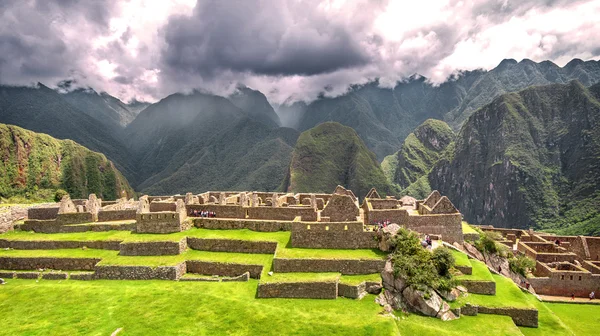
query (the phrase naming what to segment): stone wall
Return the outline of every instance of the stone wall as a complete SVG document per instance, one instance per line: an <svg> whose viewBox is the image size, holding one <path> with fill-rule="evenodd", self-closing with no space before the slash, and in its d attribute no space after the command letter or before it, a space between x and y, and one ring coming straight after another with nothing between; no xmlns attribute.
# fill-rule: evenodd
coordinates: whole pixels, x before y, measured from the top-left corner
<svg viewBox="0 0 600 336"><path fill-rule="evenodd" d="M178 212L162 212L158 213L137 213L136 218L136 232L141 233L169 233L180 232L189 228L185 222Z"/></svg>
<svg viewBox="0 0 600 336"><path fill-rule="evenodd" d="M594 260L600 260L600 237L582 237L585 239L589 253L591 259Z"/></svg>
<svg viewBox="0 0 600 336"><path fill-rule="evenodd" d="M496 283L493 281L471 280L460 280L461 285L462 285L467 289L469 293L489 295L496 295Z"/></svg>
<svg viewBox="0 0 600 336"><path fill-rule="evenodd" d="M94 277L97 279L122 280L151 280L155 279L160 280L178 280L186 271L186 263L183 262L174 266L160 266L156 267L142 266L128 266L106 265L97 266Z"/></svg>
<svg viewBox="0 0 600 336"><path fill-rule="evenodd" d="M159 241L137 242L125 242L120 244L120 255L127 256L148 256L171 255L178 255L185 251L187 247L187 240L184 238L179 241Z"/></svg>
<svg viewBox="0 0 600 336"><path fill-rule="evenodd" d="M56 219L56 218L58 214L59 207L58 206L55 206L51 207L35 207L29 208L27 212L28 212L27 217L29 219L48 220L52 219Z"/></svg>
<svg viewBox="0 0 600 336"><path fill-rule="evenodd" d="M458 265L453 266L460 271L462 273L466 275L471 275L472 273L472 267L470 266Z"/></svg>
<svg viewBox="0 0 600 336"><path fill-rule="evenodd" d="M176 203L174 202L151 202L150 205L149 211L152 212L175 212L176 210Z"/></svg>
<svg viewBox="0 0 600 336"><path fill-rule="evenodd" d="M384 268L385 260L367 259L291 259L275 258L273 261L273 271L281 273L298 272L337 272L350 275L357 274L367 274L380 273Z"/></svg>
<svg viewBox="0 0 600 336"><path fill-rule="evenodd" d="M188 260L186 263L188 273L194 273L206 275L231 276L238 276L246 272L250 272L250 277L256 279L260 279L263 268L263 265L236 264L232 263L225 263L205 261L195 260Z"/></svg>
<svg viewBox="0 0 600 336"><path fill-rule="evenodd" d="M302 221L317 221L317 214L312 207L304 206L306 207L271 207L261 206L259 207L253 207L247 208L248 218L251 219L282 220L289 221L293 221L296 217L300 216Z"/></svg>
<svg viewBox="0 0 600 336"><path fill-rule="evenodd" d="M27 210L28 209L16 206L11 206L13 207L8 207L0 208L0 234L8 231L13 230L15 221L23 219L27 217Z"/></svg>
<svg viewBox="0 0 600 336"><path fill-rule="evenodd" d="M480 306L478 308L478 313L485 314L489 314L510 316L515 324L518 326L531 327L538 328L538 311L535 309L531 309L508 307L496 308Z"/></svg>
<svg viewBox="0 0 600 336"><path fill-rule="evenodd" d="M218 252L248 253L253 254L274 254L277 247L277 242L263 241L232 240L224 239L206 239L187 237L187 246L192 249L198 250Z"/></svg>
<svg viewBox="0 0 600 336"><path fill-rule="evenodd" d="M257 294L257 298L299 298L322 299L336 299L338 295L338 289L337 282L301 282L279 283L260 283L258 287Z"/></svg>
<svg viewBox="0 0 600 336"><path fill-rule="evenodd" d="M98 214L98 221L102 222L109 221L115 221L136 220L136 210L100 210Z"/></svg>
<svg viewBox="0 0 600 336"><path fill-rule="evenodd" d="M40 240L30 241L10 240L0 239L0 248L9 248L21 250L41 250L64 249L76 249L85 247L92 249L119 250L120 241L112 241L108 240L104 241L60 241L54 240L50 241Z"/></svg>
<svg viewBox="0 0 600 336"><path fill-rule="evenodd" d="M192 218L195 227L209 229L227 230L246 229L254 231L263 232L290 231L292 223L291 221L277 221L241 219L230 219L208 218Z"/></svg>
<svg viewBox="0 0 600 336"><path fill-rule="evenodd" d="M94 220L92 213L86 212L80 212L76 213L66 213L58 214L56 218L56 222L63 225L72 224L79 224L93 222Z"/></svg>
<svg viewBox="0 0 600 336"><path fill-rule="evenodd" d="M355 299L359 298L364 292L365 294L365 282L363 282L357 285L347 285L349 284L338 283L338 296L343 297Z"/></svg>
<svg viewBox="0 0 600 336"><path fill-rule="evenodd" d="M564 296L570 296L572 293L579 297L588 297L591 291L600 292L600 275L582 271L563 271L553 270L538 261L536 271L536 277L527 279L537 294L545 295Z"/></svg>
<svg viewBox="0 0 600 336"><path fill-rule="evenodd" d="M406 228L425 234L441 235L442 239L447 242L452 243L456 242L461 243L463 242L462 224L462 216L459 212L455 214L424 215L409 216Z"/></svg>
<svg viewBox="0 0 600 336"><path fill-rule="evenodd" d="M188 215L195 210L199 211L211 211L216 213L217 218L237 218L242 219L246 218L246 213L245 208L238 205L228 205L206 204L188 204L186 206Z"/></svg>
<svg viewBox="0 0 600 336"><path fill-rule="evenodd" d="M403 209L392 209L382 210L370 209L364 213L365 223L369 224L373 224L384 221L388 220L399 225L406 225L408 222L408 214L407 210Z"/></svg>
<svg viewBox="0 0 600 336"><path fill-rule="evenodd" d="M60 258L38 257L0 257L0 269L11 270L35 270L39 269L70 270L76 271L80 270L84 271L94 270L96 264L102 259L92 258Z"/></svg>
<svg viewBox="0 0 600 336"><path fill-rule="evenodd" d="M377 248L378 244L376 232L367 232L363 231L363 225L361 222L333 223L318 223L294 222L292 224L291 243L292 247L301 248L324 248L347 249Z"/></svg>

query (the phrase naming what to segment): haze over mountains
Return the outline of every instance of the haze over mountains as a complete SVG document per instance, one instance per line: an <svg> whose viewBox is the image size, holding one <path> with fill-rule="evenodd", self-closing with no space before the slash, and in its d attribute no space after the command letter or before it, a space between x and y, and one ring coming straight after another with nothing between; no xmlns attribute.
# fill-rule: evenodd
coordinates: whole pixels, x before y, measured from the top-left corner
<svg viewBox="0 0 600 336"><path fill-rule="evenodd" d="M36 88L0 86L0 122L16 125L61 139L71 139L91 149L105 154L125 176L136 191L154 194L169 194L210 190L256 190L329 191L331 185L340 183L354 189L361 198L361 191L374 184L385 194L408 193L420 197L432 188L438 188L457 204L468 220L506 226L540 225L543 214L534 210L520 211L519 217L504 217L487 209L494 206L497 211L509 211L519 186L510 187L511 195L484 191L484 185L505 183L511 176L468 173L470 168L485 169L485 164L465 169L466 160L475 154L474 147L464 147L464 130L493 126L504 119L484 119L473 125L476 116L497 103L497 97L533 86L556 84L581 87L583 92L556 89L556 93L579 92L569 106L566 101L574 97L556 100L555 110L595 104L589 99L596 88L584 89L600 81L600 62L574 60L561 68L548 61L542 62L504 60L491 71L479 70L459 73L440 85L433 85L418 75L397 83L393 88L379 87L377 81L351 88L346 94L334 98L324 96L310 103L288 101L284 104L272 106L263 93L241 85L227 98L196 90L189 94L175 93L153 104L137 102L126 104L106 93L97 93L92 88L60 93L41 84ZM503 162L512 153L509 147L487 148L477 155L492 155L493 160ZM545 196L565 189L558 181L567 175L545 176ZM533 101L519 102L539 114L523 120L544 119L542 115L551 109ZM560 201L529 201L534 209L560 207ZM523 149L524 155L539 155L540 139L534 145ZM598 118L597 114L580 111L582 118ZM554 144L560 139L552 136L543 138ZM576 123L566 118L561 120L562 126ZM337 122L355 130L350 131L329 121ZM543 132L555 132L557 127L544 128ZM500 146L506 133L494 141ZM480 142L488 136L479 131ZM569 176L570 181L578 181L579 176ZM585 135L597 140L595 132ZM574 79L579 84L568 84Z"/></svg>

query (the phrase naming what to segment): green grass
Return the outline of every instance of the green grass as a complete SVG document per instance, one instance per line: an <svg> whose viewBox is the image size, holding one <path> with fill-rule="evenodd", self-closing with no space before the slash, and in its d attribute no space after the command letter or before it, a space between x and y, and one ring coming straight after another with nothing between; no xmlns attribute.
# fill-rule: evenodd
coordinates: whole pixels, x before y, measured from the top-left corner
<svg viewBox="0 0 600 336"><path fill-rule="evenodd" d="M290 259L297 258L302 259L306 258L317 259L385 259L386 254L376 249L316 249L294 248L287 248L279 246L276 253L276 257Z"/></svg>
<svg viewBox="0 0 600 336"><path fill-rule="evenodd" d="M340 282L345 284L352 285L357 285L361 283L366 281L373 282L381 282L381 276L378 272L374 274L356 275L342 275L340 279Z"/></svg>
<svg viewBox="0 0 600 336"><path fill-rule="evenodd" d="M455 264L459 266L472 266L468 256L464 253L451 249L450 250L455 259Z"/></svg>
<svg viewBox="0 0 600 336"><path fill-rule="evenodd" d="M600 305L594 305L573 304L555 303L544 303L550 312L559 318L571 331L577 335L589 335L598 334L600 326Z"/></svg>
<svg viewBox="0 0 600 336"><path fill-rule="evenodd" d="M450 305L453 307L460 307L467 303L490 307L507 307L530 308L535 306L527 299L526 294L521 291L510 279L498 275L492 274L492 280L496 282L496 295L486 295L469 293L467 297L461 297Z"/></svg>
<svg viewBox="0 0 600 336"><path fill-rule="evenodd" d="M456 277L457 279L462 280L482 280L495 281L491 273L487 267L483 262L476 260L467 260L471 263L472 269L472 275L461 275Z"/></svg>
<svg viewBox="0 0 600 336"><path fill-rule="evenodd" d="M489 315L467 316L463 316L456 320L446 322L436 319L412 314L407 316L401 316L401 319L396 322L401 335L437 336L442 335L454 335L458 336L463 335L521 335L519 328L515 326L511 318L507 316Z"/></svg>
<svg viewBox="0 0 600 336"><path fill-rule="evenodd" d="M478 232L466 222L464 221L462 221L462 228L463 234L473 233L477 233Z"/></svg>
<svg viewBox="0 0 600 336"><path fill-rule="evenodd" d="M1 239L16 240L58 240L62 241L69 240L80 241L103 240L136 241L178 241L184 237L208 238L217 239L228 239L258 241L274 241L283 246L288 244L290 236L290 232L281 231L275 232L257 232L245 229L239 230L213 230L193 228L192 229L180 232L168 234L139 234L128 231L114 231L97 232L55 233L51 234L37 233L29 231L14 231L8 232L0 236Z"/></svg>
<svg viewBox="0 0 600 336"><path fill-rule="evenodd" d="M397 328L393 319L379 315L381 308L375 303L372 295L360 300L339 298L334 300L286 299L255 299L257 280L242 283L140 281L42 281L10 280L8 284L0 287L0 310L2 314L1 335L109 335L118 328L124 328L120 335L278 335L286 334L307 335L397 335Z"/></svg>
<svg viewBox="0 0 600 336"><path fill-rule="evenodd" d="M340 273L275 273L271 276L267 275L261 278L261 282L271 283L278 282L336 282L340 277Z"/></svg>

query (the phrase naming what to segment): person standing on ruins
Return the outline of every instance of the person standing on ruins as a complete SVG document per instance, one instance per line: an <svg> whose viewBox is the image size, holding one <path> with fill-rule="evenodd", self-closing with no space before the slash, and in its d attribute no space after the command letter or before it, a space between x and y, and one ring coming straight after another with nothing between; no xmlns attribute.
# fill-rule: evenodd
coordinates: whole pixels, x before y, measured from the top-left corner
<svg viewBox="0 0 600 336"><path fill-rule="evenodd" d="M593 300L595 297L595 293L593 290L589 295L590 300Z"/></svg>

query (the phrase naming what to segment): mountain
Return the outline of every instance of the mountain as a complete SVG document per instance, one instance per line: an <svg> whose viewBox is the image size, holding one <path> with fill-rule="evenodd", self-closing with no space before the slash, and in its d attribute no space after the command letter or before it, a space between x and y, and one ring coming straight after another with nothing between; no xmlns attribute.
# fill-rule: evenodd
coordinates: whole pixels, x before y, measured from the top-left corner
<svg viewBox="0 0 600 336"><path fill-rule="evenodd" d="M271 128L248 117L243 117L206 141L201 143L190 142L180 150L172 157L171 162L165 169L144 182L140 187L144 192L152 194L166 194L181 193L187 191L198 192L210 190L247 190L278 191L283 189L282 182L287 175L294 145L298 137L298 132L289 128Z"/></svg>
<svg viewBox="0 0 600 336"><path fill-rule="evenodd" d="M444 120L455 130L459 129L463 122L477 109L489 103L499 95L524 89L530 86L557 83L567 83L574 78L587 86L600 82L600 62L574 59L562 68L548 61L538 63L525 59L520 62L513 60L504 60L495 68L489 71L480 70L460 72L438 85L434 85L422 76L413 76L405 81L399 82L392 88L380 88L377 81L360 86L352 86L348 93L334 98L320 98L307 105L306 108L297 110L296 116L300 114L297 129L301 131L307 130L323 122L335 121L355 129L368 147L381 160L398 150L407 136L419 125L428 118Z"/></svg>
<svg viewBox="0 0 600 336"><path fill-rule="evenodd" d="M419 199L424 199L431 191L427 177L429 172L433 166L440 158L451 144L454 139L455 135L451 128L443 121L432 119L428 119L407 136L399 151L385 158L381 165L389 182L398 186L404 195L409 195Z"/></svg>
<svg viewBox="0 0 600 336"><path fill-rule="evenodd" d="M135 99L126 104L126 105L130 112L135 116L134 119L142 111L146 108L151 105L151 103L142 101L139 101ZM130 122L126 123L129 124Z"/></svg>
<svg viewBox="0 0 600 336"><path fill-rule="evenodd" d="M246 113L234 105L224 97L198 92L187 95L183 94L173 94L150 106L143 110L133 122L129 124L125 130L125 136L128 140L128 147L134 155L134 160L140 175L140 188L146 188L150 184L146 180L159 173L168 167L171 173L202 148L215 136L247 115ZM176 155L186 147L186 151L178 156Z"/></svg>
<svg viewBox="0 0 600 336"><path fill-rule="evenodd" d="M98 93L89 87L88 89L77 89L61 95L69 103L79 110L104 124L110 130L117 132L121 131L124 127L135 119L137 113L131 110L129 106L118 99L104 92Z"/></svg>
<svg viewBox="0 0 600 336"><path fill-rule="evenodd" d="M244 86L239 86L236 91L227 98L236 106L247 113L252 119L263 123L272 127L277 127L281 125L281 122L278 116L264 95L259 91L253 90Z"/></svg>
<svg viewBox="0 0 600 336"><path fill-rule="evenodd" d="M37 87L22 87L0 86L0 122L19 126L35 132L45 133L59 139L70 139L92 150L105 154L130 181L136 181L137 171L132 163L129 151L117 137L102 123L76 108L64 99L63 95L39 83Z"/></svg>
<svg viewBox="0 0 600 336"><path fill-rule="evenodd" d="M134 193L128 182L115 167L103 154L94 152L70 140L59 140L45 134L32 132L16 126L0 124L0 165L2 173L0 177L0 196L6 198L18 195L26 195L31 196L41 194L51 198L58 188L66 190L72 198L87 198L89 193L94 193L102 199L113 200L123 196L132 197Z"/></svg>
<svg viewBox="0 0 600 336"><path fill-rule="evenodd" d="M292 101L287 101L282 104L276 104L273 106L278 116L281 121L282 126L291 128L298 129L300 121L304 114L306 110L308 105L304 102L300 101L290 102Z"/></svg>
<svg viewBox="0 0 600 336"><path fill-rule="evenodd" d="M456 139L454 148L434 166L429 175L430 186L448 196L461 211L469 222L512 228L536 228L571 234L600 235L600 121L600 84L587 88L577 80L566 84L560 84L532 87L519 92L502 95L470 116L466 121Z"/></svg>
<svg viewBox="0 0 600 336"><path fill-rule="evenodd" d="M365 144L353 129L334 122L326 122L300 134L293 152L292 157L289 176L286 182L287 190L293 192L331 192L338 184L352 190L359 197L364 197L371 188L375 187L381 194L390 194L392 190L374 154L368 150Z"/></svg>

